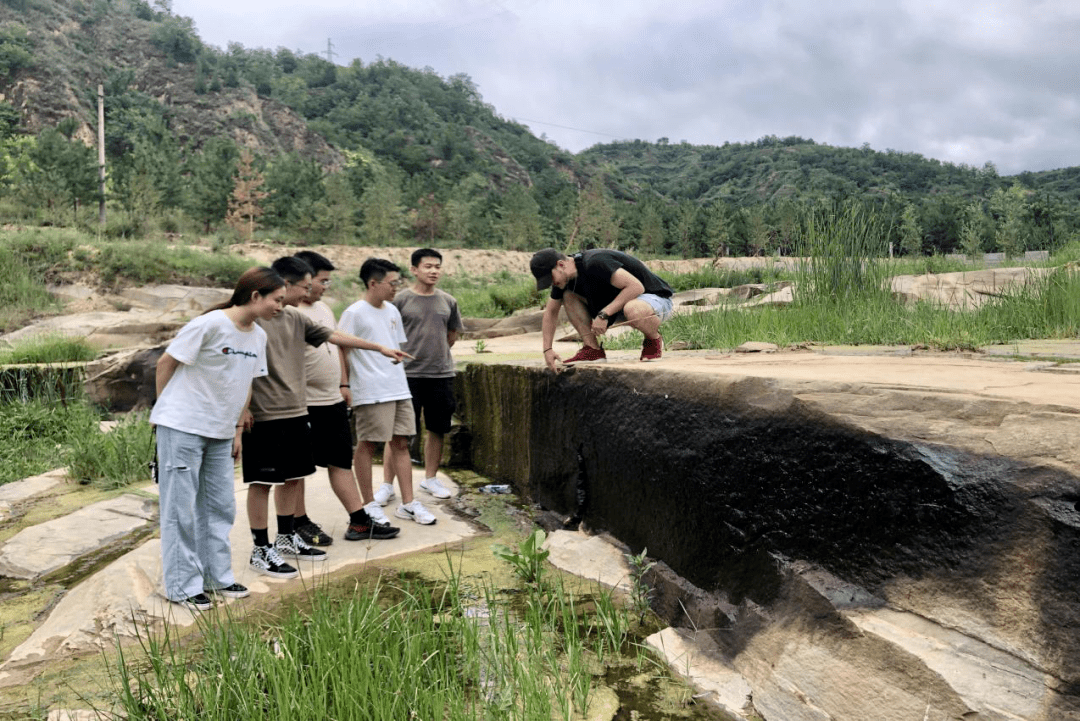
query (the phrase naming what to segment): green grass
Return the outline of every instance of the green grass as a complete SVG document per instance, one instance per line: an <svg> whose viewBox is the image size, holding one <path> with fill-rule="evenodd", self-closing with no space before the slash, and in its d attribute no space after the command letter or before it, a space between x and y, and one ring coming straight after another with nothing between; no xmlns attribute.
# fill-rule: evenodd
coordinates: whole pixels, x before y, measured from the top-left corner
<svg viewBox="0 0 1080 721"><path fill-rule="evenodd" d="M42 400L0 403L0 484L6 483L42 473L61 466L62 449L74 438L87 437L98 432L99 415L87 404L80 402L63 404Z"/></svg>
<svg viewBox="0 0 1080 721"><path fill-rule="evenodd" d="M837 298L810 296L785 307L740 308L732 303L722 310L676 316L664 324L665 342L685 341L692 348L734 348L748 341L772 342L782 347L802 343L834 345L924 345L945 350L972 350L985 345L1003 344L1022 339L1076 338L1080 333L1080 272L1061 269L1041 278L1033 279L1010 294L991 300L975 311L953 311L926 301L907 306L887 293L870 290L861 295L841 292ZM636 333L613 341L609 347L631 348L641 343Z"/></svg>
<svg viewBox="0 0 1080 721"><path fill-rule="evenodd" d="M71 362L94 360L98 352L83 339L53 335L43 335L34 337L16 344L8 350L0 351L0 365L13 364Z"/></svg>
<svg viewBox="0 0 1080 721"><path fill-rule="evenodd" d="M115 679L119 710L126 719L195 719L240 721L273 718L301 721L331 719L541 720L582 718L589 709L591 694L613 667L637 666L639 675L671 680L634 640L635 623L630 614L607 590L577 594L549 573L509 591L497 591L488 579L463 576L450 559L445 583L430 583L400 579L354 584L347 591L327 587L310 594L310 607L289 609L279 618L234 617L222 612L200 616L200 641L185 645L167 631L163 638L145 634L135 654L122 650Z"/></svg>
<svg viewBox="0 0 1080 721"><path fill-rule="evenodd" d="M155 454L153 433L145 415L128 414L108 433L93 428L89 432L72 434L65 444L64 455L69 477L107 489L118 488L149 477L148 467Z"/></svg>
<svg viewBox="0 0 1080 721"><path fill-rule="evenodd" d="M514 275L505 270L491 276L446 276L440 280L439 287L456 298L462 317L492 318L508 316L518 310L531 307L540 308L546 301L547 293L538 293L535 289L535 280L528 276Z"/></svg>

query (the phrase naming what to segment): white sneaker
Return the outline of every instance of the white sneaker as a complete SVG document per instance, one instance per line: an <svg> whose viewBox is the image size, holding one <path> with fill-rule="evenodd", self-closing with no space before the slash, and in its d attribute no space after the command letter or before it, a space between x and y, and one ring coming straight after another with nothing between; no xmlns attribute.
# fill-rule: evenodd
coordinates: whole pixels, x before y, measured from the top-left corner
<svg viewBox="0 0 1080 721"><path fill-rule="evenodd" d="M385 506L389 504L389 502L395 498L395 494L393 485L383 483L374 493L374 498L376 503L380 506Z"/></svg>
<svg viewBox="0 0 1080 721"><path fill-rule="evenodd" d="M384 526L390 525L390 522L378 502L372 502L364 506L365 511L371 519L373 523Z"/></svg>
<svg viewBox="0 0 1080 721"><path fill-rule="evenodd" d="M435 516L422 505L421 501L415 500L412 503L399 505L395 513L396 517L404 519L410 519L422 525L427 525L434 524L436 520Z"/></svg>
<svg viewBox="0 0 1080 721"><path fill-rule="evenodd" d="M452 495L451 491L444 487L438 478L433 477L424 480L419 483L419 487L424 491L428 493L437 499L449 499Z"/></svg>

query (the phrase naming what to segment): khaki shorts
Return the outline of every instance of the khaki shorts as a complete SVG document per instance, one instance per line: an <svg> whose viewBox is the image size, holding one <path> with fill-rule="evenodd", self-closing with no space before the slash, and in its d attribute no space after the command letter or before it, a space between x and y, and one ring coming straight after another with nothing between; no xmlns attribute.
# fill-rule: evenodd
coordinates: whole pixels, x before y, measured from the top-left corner
<svg viewBox="0 0 1080 721"><path fill-rule="evenodd" d="M353 406L353 417L357 440L379 443L390 441L393 436L412 437L415 433L415 415L411 399Z"/></svg>

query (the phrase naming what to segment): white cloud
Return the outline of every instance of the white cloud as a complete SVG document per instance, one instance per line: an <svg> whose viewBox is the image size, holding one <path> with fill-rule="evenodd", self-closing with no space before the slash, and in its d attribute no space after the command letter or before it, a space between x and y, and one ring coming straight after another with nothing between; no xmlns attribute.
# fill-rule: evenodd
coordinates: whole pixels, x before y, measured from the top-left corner
<svg viewBox="0 0 1080 721"><path fill-rule="evenodd" d="M283 47L321 53L331 37L339 63L387 57L414 67L431 67L444 76L466 72L501 115L520 119L572 151L616 137L715 143L746 141L770 134L797 135L836 145L896 149L978 166L992 160L1003 173L1080 164L1075 69L1080 63L1080 5L1070 0L989 0L981 4L921 0L809 2L804 0L724 0L720 2L622 0L398 0L388 3L312 0L307 3L175 0L174 12L193 17L204 39L218 47L235 40L248 47Z"/></svg>

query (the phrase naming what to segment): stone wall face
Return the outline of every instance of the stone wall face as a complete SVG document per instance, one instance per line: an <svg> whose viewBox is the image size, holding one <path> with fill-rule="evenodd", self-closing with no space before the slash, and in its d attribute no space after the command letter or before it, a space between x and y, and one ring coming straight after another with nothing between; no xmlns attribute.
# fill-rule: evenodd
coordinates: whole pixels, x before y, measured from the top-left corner
<svg viewBox="0 0 1080 721"><path fill-rule="evenodd" d="M992 406L975 413L971 404L955 403L947 424L939 417L949 401L922 411L909 395L883 392L853 417L845 384L801 383L742 377L716 377L592 367L555 375L538 368L472 365L462 373L459 387L464 421L471 437L471 462L476 471L513 485L524 498L618 538L637 552L644 548L683 578L720 599L717 640L734 657L752 645L761 609L792 607L791 598L805 593L807 569L819 569L834 581L808 584L845 624L868 609L885 608L910 613L1006 653L1067 689L1080 682L1080 512L1080 480L1066 470L1074 449L1040 448L1041 456L1007 457L982 452L988 425L1028 412L1032 437L1045 440L1039 422L1056 427L1077 420L1058 408ZM1049 718L1058 718L1077 698L1052 694L1038 702Z"/></svg>

